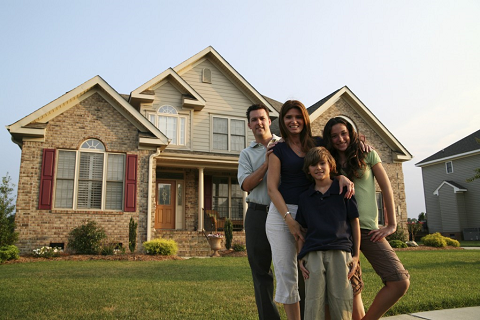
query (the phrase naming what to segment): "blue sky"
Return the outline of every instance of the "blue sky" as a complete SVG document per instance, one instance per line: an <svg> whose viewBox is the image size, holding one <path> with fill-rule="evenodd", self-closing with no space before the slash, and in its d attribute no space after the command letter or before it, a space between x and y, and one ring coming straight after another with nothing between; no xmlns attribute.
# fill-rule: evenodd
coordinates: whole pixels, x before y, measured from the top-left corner
<svg viewBox="0 0 480 320"><path fill-rule="evenodd" d="M182 1L31 1L3 1L0 13L0 75L0 109L4 126L11 124L50 102L96 75L100 76L119 92L127 94L169 67L173 67L211 45L261 93L277 100L298 99L309 106L346 84L405 147L414 155L414 159L404 164L408 216L415 217L425 210L421 172L414 164L479 129L480 125L480 22L480 2L459 0L385 1ZM11 140L5 127L0 133L0 144L3 151L0 160L0 176L10 175L15 185L18 179L21 150Z"/></svg>

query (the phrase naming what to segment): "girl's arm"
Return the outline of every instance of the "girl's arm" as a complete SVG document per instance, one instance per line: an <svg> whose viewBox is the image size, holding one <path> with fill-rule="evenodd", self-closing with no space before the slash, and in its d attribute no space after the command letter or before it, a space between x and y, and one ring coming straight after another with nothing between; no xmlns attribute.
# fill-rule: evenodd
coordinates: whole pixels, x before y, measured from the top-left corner
<svg viewBox="0 0 480 320"><path fill-rule="evenodd" d="M269 157L268 171L267 176L267 187L270 198L273 203L277 209L281 216L286 222L291 234L294 236L295 240L301 239L304 240L301 230L300 224L289 214L285 215L288 211L288 208L281 194L278 189L280 181L281 169L281 163L279 158L273 153Z"/></svg>
<svg viewBox="0 0 480 320"><path fill-rule="evenodd" d="M358 263L360 254L360 229L359 220L360 219L357 218L350 220L352 231L353 238L352 259L352 263L350 267L350 270L348 274L348 279L350 279L354 274L357 268Z"/></svg>
<svg viewBox="0 0 480 320"><path fill-rule="evenodd" d="M393 192L390 181L381 162L380 162L375 165L372 168L373 173L381 189L387 213L387 225L383 228L375 230L370 231L369 234L371 237L371 241L376 242L381 240L387 236L395 232L397 226L395 213Z"/></svg>

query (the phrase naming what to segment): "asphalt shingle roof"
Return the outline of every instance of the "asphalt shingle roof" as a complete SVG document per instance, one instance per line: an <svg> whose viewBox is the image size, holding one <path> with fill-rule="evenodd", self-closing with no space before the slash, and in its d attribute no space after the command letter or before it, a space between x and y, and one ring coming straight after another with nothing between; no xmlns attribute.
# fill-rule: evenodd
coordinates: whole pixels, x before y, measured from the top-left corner
<svg viewBox="0 0 480 320"><path fill-rule="evenodd" d="M480 150L480 130L477 131L460 140L445 148L430 156L416 164L417 166L427 162L435 161L436 160L454 156L460 154L470 152L476 150Z"/></svg>

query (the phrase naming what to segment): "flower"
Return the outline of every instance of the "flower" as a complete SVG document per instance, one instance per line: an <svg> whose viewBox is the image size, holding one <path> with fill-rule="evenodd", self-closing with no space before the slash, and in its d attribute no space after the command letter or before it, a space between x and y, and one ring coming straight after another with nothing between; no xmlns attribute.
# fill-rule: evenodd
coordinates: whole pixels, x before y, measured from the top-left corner
<svg viewBox="0 0 480 320"><path fill-rule="evenodd" d="M36 249L33 250L33 254L35 257L39 257L50 258L59 256L61 252L63 252L64 251L60 248L55 247L43 246L42 248Z"/></svg>
<svg viewBox="0 0 480 320"><path fill-rule="evenodd" d="M217 233L213 234L211 233L206 236L209 238L223 238L224 236L224 235L220 233Z"/></svg>

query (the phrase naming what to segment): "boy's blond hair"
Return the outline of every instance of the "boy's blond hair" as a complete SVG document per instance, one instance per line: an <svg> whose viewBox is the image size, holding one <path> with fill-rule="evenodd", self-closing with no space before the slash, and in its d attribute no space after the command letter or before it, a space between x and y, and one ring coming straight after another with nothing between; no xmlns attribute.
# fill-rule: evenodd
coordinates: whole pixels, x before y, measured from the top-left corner
<svg viewBox="0 0 480 320"><path fill-rule="evenodd" d="M337 172L336 163L333 157L328 150L324 147L314 147L309 150L305 157L304 161L303 170L306 174L309 179L313 181L313 177L309 173L309 166L313 166L317 164L322 160L325 160L329 164L330 170L330 178L333 178Z"/></svg>

